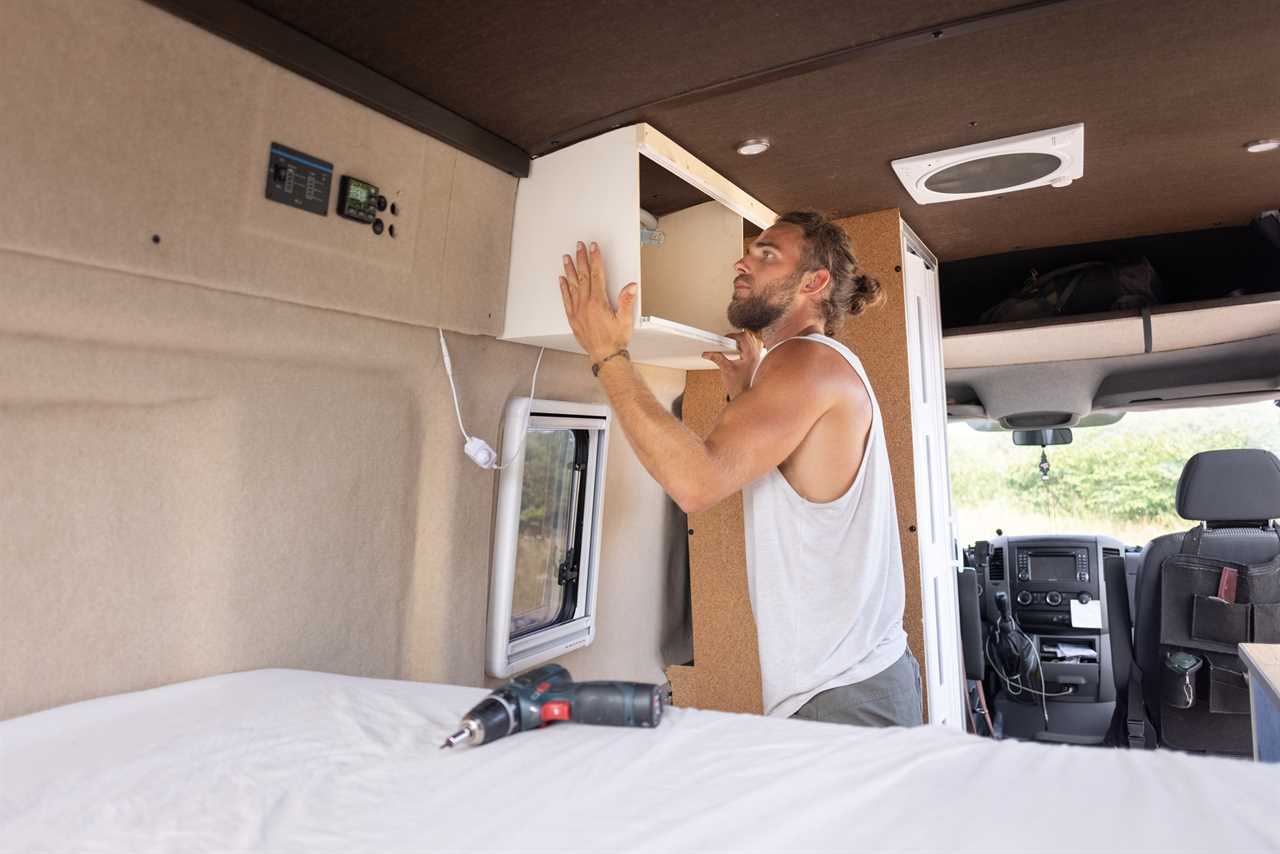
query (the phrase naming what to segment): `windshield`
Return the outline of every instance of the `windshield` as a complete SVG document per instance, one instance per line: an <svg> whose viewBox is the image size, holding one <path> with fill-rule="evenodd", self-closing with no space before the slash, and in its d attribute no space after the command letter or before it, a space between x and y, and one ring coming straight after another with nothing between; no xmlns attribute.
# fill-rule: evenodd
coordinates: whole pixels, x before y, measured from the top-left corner
<svg viewBox="0 0 1280 854"><path fill-rule="evenodd" d="M948 426L952 494L957 536L963 546L995 536L998 528L1008 535L1083 533L1109 535L1129 545L1143 545L1158 535L1187 529L1194 524L1175 513L1175 489L1184 463L1197 451L1233 448L1261 448L1280 454L1280 411L1272 401L1227 406L1128 413L1116 424L1074 430L1072 444L1045 447L1050 469L1046 480L1040 471L1041 447L1014 447L1010 432L980 432L959 421Z"/></svg>

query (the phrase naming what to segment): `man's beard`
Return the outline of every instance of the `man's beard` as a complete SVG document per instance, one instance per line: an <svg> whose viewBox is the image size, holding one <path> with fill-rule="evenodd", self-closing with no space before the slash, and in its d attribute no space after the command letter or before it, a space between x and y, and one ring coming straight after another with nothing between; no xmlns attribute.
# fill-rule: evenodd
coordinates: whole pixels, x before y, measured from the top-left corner
<svg viewBox="0 0 1280 854"><path fill-rule="evenodd" d="M803 273L798 272L787 277L775 280L757 292L745 297L734 296L729 305L727 311L728 320L736 328L755 332L759 332L777 321L786 311L799 286Z"/></svg>

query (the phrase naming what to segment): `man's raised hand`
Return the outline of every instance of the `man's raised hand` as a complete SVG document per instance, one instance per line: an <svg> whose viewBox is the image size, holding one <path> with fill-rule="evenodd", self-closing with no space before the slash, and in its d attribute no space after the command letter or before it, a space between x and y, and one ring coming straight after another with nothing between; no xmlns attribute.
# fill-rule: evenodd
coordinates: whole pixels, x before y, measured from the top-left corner
<svg viewBox="0 0 1280 854"><path fill-rule="evenodd" d="M627 347L634 332L634 306L638 285L634 282L628 284L620 293L617 311L610 303L606 285L603 260L598 246L593 242L589 249L580 241L576 249L576 259L568 255L563 256L564 274L559 280L566 315L576 340L593 362L597 362Z"/></svg>
<svg viewBox="0 0 1280 854"><path fill-rule="evenodd" d="M755 371L762 357L763 352L760 340L752 332L744 331L727 336L737 342L739 350L738 358L732 359L724 354L716 352L704 352L702 357L718 365L722 382L729 398L734 399L749 387Z"/></svg>

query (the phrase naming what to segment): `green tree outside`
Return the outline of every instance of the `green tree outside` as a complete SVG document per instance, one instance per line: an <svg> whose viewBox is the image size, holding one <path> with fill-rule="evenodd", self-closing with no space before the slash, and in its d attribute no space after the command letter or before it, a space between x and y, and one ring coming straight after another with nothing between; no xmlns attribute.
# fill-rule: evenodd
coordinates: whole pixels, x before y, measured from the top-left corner
<svg viewBox="0 0 1280 854"><path fill-rule="evenodd" d="M952 495L958 537L964 545L993 536L998 526L1007 534L1097 533L1114 536L1131 545L1142 545L1157 535L1190 528L1193 523L1178 516L1175 509L1176 486L1185 461L1201 450L1258 447L1280 454L1280 410L1270 401L1242 405L1128 413L1118 424L1074 430L1073 444L1046 448L1051 470L1046 481L1039 472L1040 447L1014 447L1011 434L978 432L962 422L949 425L948 434Z"/></svg>

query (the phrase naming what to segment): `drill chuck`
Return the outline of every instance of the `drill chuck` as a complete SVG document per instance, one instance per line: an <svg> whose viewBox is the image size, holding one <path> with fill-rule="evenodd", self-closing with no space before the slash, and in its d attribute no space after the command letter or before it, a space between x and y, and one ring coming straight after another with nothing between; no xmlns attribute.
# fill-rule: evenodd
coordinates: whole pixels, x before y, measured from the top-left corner
<svg viewBox="0 0 1280 854"><path fill-rule="evenodd" d="M441 747L452 747L459 744L478 745L490 742L506 736L515 731L519 722L519 713L510 701L500 692L494 692L479 703L463 718L457 731Z"/></svg>

